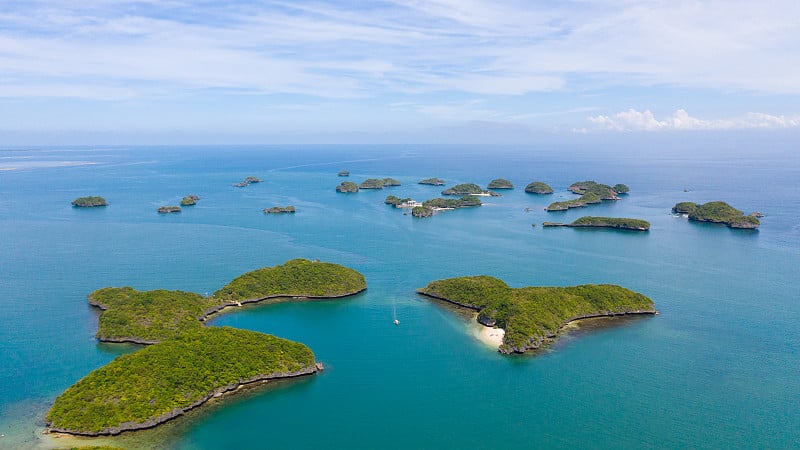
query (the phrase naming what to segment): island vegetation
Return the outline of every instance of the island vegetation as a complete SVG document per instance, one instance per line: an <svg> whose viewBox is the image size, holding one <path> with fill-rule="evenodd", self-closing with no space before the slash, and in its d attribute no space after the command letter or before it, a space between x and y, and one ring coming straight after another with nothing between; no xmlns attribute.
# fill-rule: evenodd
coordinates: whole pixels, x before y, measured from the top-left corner
<svg viewBox="0 0 800 450"><path fill-rule="evenodd" d="M296 213L296 208L291 205L288 206L275 206L268 208L266 208L262 211L266 214L273 214Z"/></svg>
<svg viewBox="0 0 800 450"><path fill-rule="evenodd" d="M430 217L437 211L445 210L449 210L468 207L475 207L483 205L479 198L472 195L466 195L460 198L454 199L438 198L427 200L420 206L415 206L412 210L412 216L421 218Z"/></svg>
<svg viewBox="0 0 800 450"><path fill-rule="evenodd" d="M99 196L87 196L85 197L81 197L74 199L71 203L72 206L77 207L103 207L108 205L107 201L103 197Z"/></svg>
<svg viewBox="0 0 800 450"><path fill-rule="evenodd" d="M605 228L620 229L638 231L648 231L650 227L650 223L644 220L628 218L618 218L604 217L584 216L568 224L552 222L544 222L543 227L562 227L585 228Z"/></svg>
<svg viewBox="0 0 800 450"><path fill-rule="evenodd" d="M445 181L441 179L437 178L433 177L435 178L430 178L424 179L419 181L418 184L429 185L437 186L441 186L445 185Z"/></svg>
<svg viewBox="0 0 800 450"><path fill-rule="evenodd" d="M182 211L180 206L162 206L157 209L158 214L178 213Z"/></svg>
<svg viewBox="0 0 800 450"><path fill-rule="evenodd" d="M525 187L525 192L529 193L538 194L553 194L553 189L549 185L543 182L539 181L534 181L530 183Z"/></svg>
<svg viewBox="0 0 800 450"><path fill-rule="evenodd" d="M422 295L444 300L477 311L477 320L485 326L502 328L505 332L499 351L506 354L523 352L540 348L557 336L559 331L570 322L584 318L656 313L653 301L644 295L616 285L602 284L582 285L570 287L533 287L511 288L502 280L489 276L470 276L433 281L418 291Z"/></svg>
<svg viewBox="0 0 800 450"><path fill-rule="evenodd" d="M359 189L384 189L384 181L381 179L372 178L368 178L358 185Z"/></svg>
<svg viewBox="0 0 800 450"><path fill-rule="evenodd" d="M414 202L414 200L410 198L400 198L394 195L390 195L385 198L384 203L390 205L394 206L396 208L400 208L410 204Z"/></svg>
<svg viewBox="0 0 800 450"><path fill-rule="evenodd" d="M261 333L225 327L211 327L190 332L117 358L107 365L95 370L69 388L56 399L46 418L50 431L84 435L114 435L124 431L149 428L174 418L214 397L242 386L267 380L311 374L317 371L314 355L305 345Z"/></svg>
<svg viewBox="0 0 800 450"><path fill-rule="evenodd" d="M567 188L572 192L581 196L576 199L551 203L546 209L548 211L563 211L572 208L584 207L591 204L596 204L600 203L604 200L619 200L618 193L613 187L593 181L582 181L574 183ZM627 186L623 184L614 185L627 193L629 190Z"/></svg>
<svg viewBox="0 0 800 450"><path fill-rule="evenodd" d="M488 184L487 189L513 189L514 187L512 182L506 179L499 178L493 180Z"/></svg>
<svg viewBox="0 0 800 450"><path fill-rule="evenodd" d="M616 184L611 188L619 195L620 194L626 194L629 192L629 188L627 185L620 183Z"/></svg>
<svg viewBox="0 0 800 450"><path fill-rule="evenodd" d="M238 187L245 187L251 184L257 183L261 183L263 180L255 176L248 176L242 181L234 184L233 186Z"/></svg>
<svg viewBox="0 0 800 450"><path fill-rule="evenodd" d="M343 171L339 171L337 175L341 177L348 177L350 174L350 172L346 170L341 170Z"/></svg>
<svg viewBox="0 0 800 450"><path fill-rule="evenodd" d="M495 193L491 191L484 190L476 184L472 183L466 183L462 184L459 184L447 189L442 191L442 195L456 195L463 196L468 195L491 196L500 196L500 194Z"/></svg>
<svg viewBox="0 0 800 450"><path fill-rule="evenodd" d="M195 205L198 200L200 200L200 197L196 195L190 195L183 197L183 198L180 203L180 206L191 206Z"/></svg>
<svg viewBox="0 0 800 450"><path fill-rule="evenodd" d="M345 181L340 184L340 185L336 187L336 191L340 193L355 193L359 191L359 187L355 183L347 181Z"/></svg>
<svg viewBox="0 0 800 450"><path fill-rule="evenodd" d="M401 182L393 178L385 178L381 181L383 181L383 185L384 187L388 187L401 186Z"/></svg>
<svg viewBox="0 0 800 450"><path fill-rule="evenodd" d="M703 204L698 204L691 202L681 202L672 207L672 213L687 215L689 221L720 223L726 224L728 227L738 229L753 229L758 228L760 222L756 215L761 213L754 213L750 215L746 215L741 211L732 207L728 203L721 201L714 201Z"/></svg>

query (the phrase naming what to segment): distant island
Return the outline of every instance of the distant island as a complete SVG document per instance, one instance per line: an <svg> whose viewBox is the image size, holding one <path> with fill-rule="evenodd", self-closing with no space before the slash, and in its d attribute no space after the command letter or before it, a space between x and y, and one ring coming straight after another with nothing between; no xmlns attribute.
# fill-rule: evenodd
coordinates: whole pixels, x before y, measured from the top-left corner
<svg viewBox="0 0 800 450"><path fill-rule="evenodd" d="M759 227L760 223L758 216L764 216L760 213L753 213L750 215L746 215L741 211L722 201L714 201L703 204L698 204L691 202L681 202L672 207L672 213L686 215L690 221L720 223L726 224L729 228L740 229L755 229Z"/></svg>
<svg viewBox="0 0 800 450"><path fill-rule="evenodd" d="M499 178L501 179L494 179L488 184L487 189L513 189L514 187L512 182L506 179Z"/></svg>
<svg viewBox="0 0 800 450"><path fill-rule="evenodd" d="M158 214L178 213L182 211L180 206L162 206L157 209Z"/></svg>
<svg viewBox="0 0 800 450"><path fill-rule="evenodd" d="M445 181L441 179L437 178L429 178L418 181L418 184L428 185L441 186L445 185Z"/></svg>
<svg viewBox="0 0 800 450"><path fill-rule="evenodd" d="M452 199L438 198L427 200L420 205L412 207L412 216L422 218L431 217L436 212L444 210L451 210L460 208L481 206L483 204L478 197L471 195L466 195L458 199Z"/></svg>
<svg viewBox="0 0 800 450"><path fill-rule="evenodd" d="M190 195L183 197L183 198L180 203L180 206L191 206L195 205L198 200L200 200L200 197L196 195Z"/></svg>
<svg viewBox="0 0 800 450"><path fill-rule="evenodd" d="M629 188L623 184L618 184L613 187L593 181L582 181L571 184L568 189L572 192L581 196L576 199L551 203L546 209L548 212L553 211L563 211L572 208L584 207L591 204L596 204L600 203L604 200L619 200L618 194L628 192ZM625 192L619 192L614 188L617 188Z"/></svg>
<svg viewBox="0 0 800 450"><path fill-rule="evenodd" d="M490 191L481 189L481 187L476 184L472 183L466 183L462 184L458 184L452 187L442 191L442 195L457 195L462 196L467 195L490 196L501 196L500 194Z"/></svg>
<svg viewBox="0 0 800 450"><path fill-rule="evenodd" d="M97 196L88 196L84 197L75 198L71 203L72 206L81 208L86 207L103 207L108 205L107 201L103 197Z"/></svg>
<svg viewBox="0 0 800 450"><path fill-rule="evenodd" d="M525 192L529 193L540 194L553 194L553 189L549 185L543 182L539 181L534 181L530 183L525 187Z"/></svg>
<svg viewBox="0 0 800 450"><path fill-rule="evenodd" d="M241 275L209 297L187 292L159 290L142 292L129 287L100 289L89 295L89 303L103 310L99 318L98 339L107 342L130 342L151 345L142 350L118 357L109 364L93 371L58 397L46 418L49 431L91 436L117 434L124 431L150 428L174 418L212 398L245 385L272 379L312 374L319 369L312 352L304 345L261 333L222 327L206 327L202 324L209 316L228 308L271 299L339 298L355 294L367 288L363 275L342 265L297 259L278 266L263 268Z"/></svg>
<svg viewBox="0 0 800 450"><path fill-rule="evenodd" d="M652 300L641 294L619 286L606 284L565 287L533 287L511 288L502 280L489 276L471 276L437 280L418 290L420 294L452 303L478 312L477 319L483 325L504 330L501 344L498 349L501 353L507 354L539 349L555 338L563 327L572 321L588 318L657 313Z"/></svg>
<svg viewBox="0 0 800 450"><path fill-rule="evenodd" d="M348 177L350 174L350 172L346 170L343 170L338 172L338 176L343 177Z"/></svg>
<svg viewBox="0 0 800 450"><path fill-rule="evenodd" d="M336 187L336 191L342 193L355 193L359 191L359 187L355 183L347 181L346 182L342 182L339 186Z"/></svg>
<svg viewBox="0 0 800 450"><path fill-rule="evenodd" d="M421 203L419 203L410 198L400 198L393 195L388 195L384 201L385 204L391 205L397 208L412 208L415 206L421 206Z"/></svg>
<svg viewBox="0 0 800 450"><path fill-rule="evenodd" d="M237 187L245 187L251 184L257 183L261 183L263 181L259 178L254 176L248 176L241 182L236 183L232 186Z"/></svg>
<svg viewBox="0 0 800 450"><path fill-rule="evenodd" d="M291 205L283 207L277 206L263 209L264 214L276 214L291 213L295 213L296 211L295 207Z"/></svg>
<svg viewBox="0 0 800 450"><path fill-rule="evenodd" d="M648 231L650 227L650 223L646 221L638 219L602 217L584 216L568 224L552 222L544 222L542 227L562 227L585 228L605 228L620 229L638 231Z"/></svg>
<svg viewBox="0 0 800 450"><path fill-rule="evenodd" d="M378 179L374 178L370 178L363 181L358 187L361 189L383 189L384 187L399 186L402 184L398 180L391 178Z"/></svg>

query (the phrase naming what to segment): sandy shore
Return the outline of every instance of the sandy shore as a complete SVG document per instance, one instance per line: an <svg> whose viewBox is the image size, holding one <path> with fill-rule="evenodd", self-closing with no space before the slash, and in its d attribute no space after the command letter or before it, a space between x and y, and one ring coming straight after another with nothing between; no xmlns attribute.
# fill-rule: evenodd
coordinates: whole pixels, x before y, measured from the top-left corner
<svg viewBox="0 0 800 450"><path fill-rule="evenodd" d="M485 326L477 322L477 313L473 318L474 320L471 326L473 336L488 346L496 349L503 343L503 339L505 332L503 329L490 327Z"/></svg>

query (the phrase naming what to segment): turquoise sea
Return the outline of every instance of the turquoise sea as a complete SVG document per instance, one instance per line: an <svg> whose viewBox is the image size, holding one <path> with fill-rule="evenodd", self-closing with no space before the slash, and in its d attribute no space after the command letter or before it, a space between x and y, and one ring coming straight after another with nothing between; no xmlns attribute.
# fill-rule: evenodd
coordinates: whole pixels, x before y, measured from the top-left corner
<svg viewBox="0 0 800 450"><path fill-rule="evenodd" d="M718 143L687 140L605 146L590 140L559 145L503 146L309 146L61 147L0 149L0 169L0 188L0 449L72 446L76 440L55 440L42 434L46 410L59 393L92 370L136 347L96 343L97 312L86 303L86 294L102 286L179 289L208 294L245 271L301 257L341 263L363 272L370 287L365 293L345 300L253 306L215 318L212 323L266 332L308 344L328 369L316 376L278 383L218 402L154 430L97 441L128 448L223 449L242 448L800 448L800 158L797 146L779 141L763 146L747 140ZM585 325L569 332L548 349L535 355L503 356L474 338L468 318L414 292L439 277L491 274L514 286L616 283L654 298L660 316ZM419 179L436 176L451 184L508 178L517 186L479 208L445 212L429 219L415 219L382 203L389 194L421 200L437 197L442 188L415 184ZM724 200L745 211L766 213L758 232L690 222L670 214L671 205L681 201ZM590 179L608 184L625 183L632 189L624 199L566 213L547 213L542 209L552 201L574 197L566 189L571 182ZM642 218L653 224L648 233L541 228L542 221L570 221L584 214ZM403 186L348 195L333 192L343 179L359 182L368 177L396 177ZM157 215L156 208L189 194L199 194L201 201L180 214ZM104 209L74 209L69 201L83 195L103 195L111 204ZM533 179L548 182L557 192L549 197L526 194L523 187ZM295 215L265 216L263 207L296 205ZM252 174L265 180L240 190L230 185ZM341 169L350 170L350 179L336 176Z"/></svg>

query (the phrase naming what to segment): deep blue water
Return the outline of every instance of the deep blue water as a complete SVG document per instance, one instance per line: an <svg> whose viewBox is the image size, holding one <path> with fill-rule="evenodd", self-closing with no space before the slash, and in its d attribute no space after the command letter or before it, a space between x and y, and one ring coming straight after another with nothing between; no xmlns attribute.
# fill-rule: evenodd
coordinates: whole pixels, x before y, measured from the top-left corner
<svg viewBox="0 0 800 450"><path fill-rule="evenodd" d="M263 305L220 316L211 323L267 332L308 344L328 369L322 374L249 392L203 409L152 431L125 435L109 442L128 448L518 448L523 447L800 448L800 181L800 158L794 147L753 148L747 143L717 151L689 142L679 149L666 145L641 151L590 144L538 147L355 146L62 148L0 150L0 178L0 444L0 448L47 448L59 443L42 436L44 414L58 394L87 373L136 347L96 343L96 312L86 304L86 294L100 287L129 285L141 290L163 288L210 293L242 272L302 257L341 263L365 273L369 287L365 294L339 301ZM468 320L440 304L415 295L414 290L439 277L492 274L514 286L616 283L651 296L662 314L601 328L571 332L544 353L509 357L496 353L470 335ZM429 219L414 219L381 203L390 194L423 200L437 196L441 188L418 185L417 180L435 175L453 184L509 178L517 187L479 208L446 212ZM682 200L701 202L722 199L747 212L765 212L760 231L733 230L672 217L669 207ZM571 182L588 179L630 185L631 193L621 200L561 214L542 211L549 202L574 197L565 189ZM570 221L584 214L642 218L653 224L649 233L541 228L542 221ZM390 176L402 181L402 187L344 195L333 192L340 181ZM172 215L157 215L154 209L191 193L202 197L198 205ZM100 209L74 209L68 202L82 195L103 195L111 205ZM523 186L534 179L548 182L557 192L549 197L526 194ZM264 216L261 208L293 203L299 212L290 216ZM241 189L230 186L250 174L266 181ZM350 179L336 177L343 168L351 171ZM401 326L391 324L395 310Z"/></svg>

